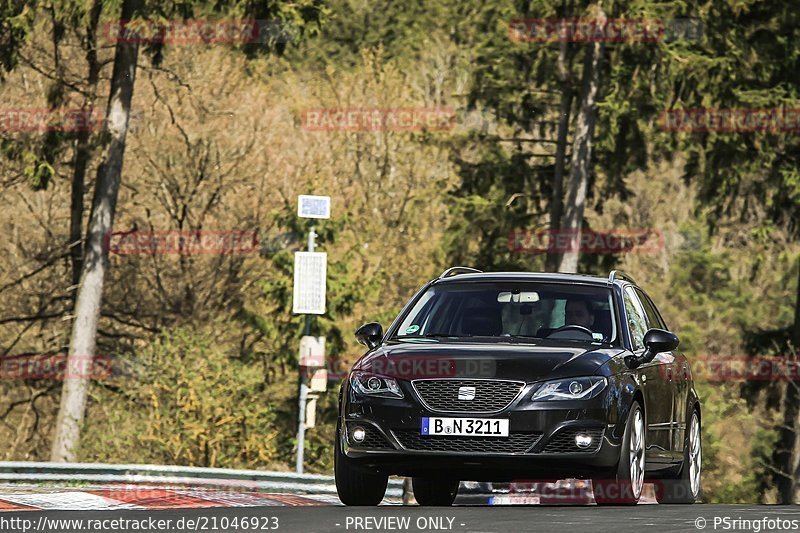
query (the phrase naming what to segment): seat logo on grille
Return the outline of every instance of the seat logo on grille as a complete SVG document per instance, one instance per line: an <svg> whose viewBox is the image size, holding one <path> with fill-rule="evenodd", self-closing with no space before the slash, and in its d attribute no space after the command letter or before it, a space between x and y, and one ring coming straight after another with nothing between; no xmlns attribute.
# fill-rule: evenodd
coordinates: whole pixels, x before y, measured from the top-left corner
<svg viewBox="0 0 800 533"><path fill-rule="evenodd" d="M463 386L458 388L458 400L474 400L476 393L476 388L472 386Z"/></svg>

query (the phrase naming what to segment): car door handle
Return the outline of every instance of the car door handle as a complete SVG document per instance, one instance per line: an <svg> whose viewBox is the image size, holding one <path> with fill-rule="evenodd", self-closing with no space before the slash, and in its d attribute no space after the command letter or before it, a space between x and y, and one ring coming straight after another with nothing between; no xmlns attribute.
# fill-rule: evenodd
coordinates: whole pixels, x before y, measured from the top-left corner
<svg viewBox="0 0 800 533"><path fill-rule="evenodd" d="M672 381L673 376L673 372L671 368L667 368L666 371L667 381Z"/></svg>

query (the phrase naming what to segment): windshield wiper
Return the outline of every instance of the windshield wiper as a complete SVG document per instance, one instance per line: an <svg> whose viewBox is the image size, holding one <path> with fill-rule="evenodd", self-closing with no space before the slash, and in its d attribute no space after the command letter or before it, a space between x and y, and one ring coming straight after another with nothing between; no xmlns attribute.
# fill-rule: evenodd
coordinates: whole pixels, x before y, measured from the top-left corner
<svg viewBox="0 0 800 533"><path fill-rule="evenodd" d="M398 335L394 338L401 339L408 339L431 338L452 338L473 337L469 334L459 334L461 335L442 333L428 333L421 335Z"/></svg>

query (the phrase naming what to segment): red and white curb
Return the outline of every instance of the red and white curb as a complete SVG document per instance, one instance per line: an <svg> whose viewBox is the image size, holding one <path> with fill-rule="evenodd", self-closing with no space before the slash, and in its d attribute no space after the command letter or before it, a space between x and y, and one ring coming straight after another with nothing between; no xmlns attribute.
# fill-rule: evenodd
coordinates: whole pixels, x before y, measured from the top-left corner
<svg viewBox="0 0 800 533"><path fill-rule="evenodd" d="M328 495L302 495L271 493L216 491L199 489L145 488L131 486L85 490L75 490L63 489L46 492L42 490L34 491L18 490L10 487L0 488L0 511L75 510L131 510L233 507L286 506L315 506L340 505L338 498Z"/></svg>

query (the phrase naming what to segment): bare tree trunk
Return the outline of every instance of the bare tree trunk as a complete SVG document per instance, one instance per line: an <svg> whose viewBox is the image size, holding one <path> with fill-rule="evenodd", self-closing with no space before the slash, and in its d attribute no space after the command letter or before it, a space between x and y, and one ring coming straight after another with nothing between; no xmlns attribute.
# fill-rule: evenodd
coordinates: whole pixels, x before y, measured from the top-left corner
<svg viewBox="0 0 800 533"><path fill-rule="evenodd" d="M71 187L70 226L69 242L72 270L72 290L76 290L80 280L83 261L82 231L83 209L86 170L91 156L91 149L89 145L90 133L90 128L86 127L80 130L77 135ZM100 0L93 0L86 29L86 40L84 45L86 52L86 59L88 67L88 85L87 94L83 106L83 112L87 114L93 114L99 77L100 66L97 57L97 30L102 7Z"/></svg>
<svg viewBox="0 0 800 533"><path fill-rule="evenodd" d="M563 205L563 183L565 164L566 150L570 120L570 114L573 98L573 92L570 83L571 57L567 62L568 44L565 39L560 45L558 65L559 69L559 78L562 88L557 136L556 157L552 194L549 215L549 228L552 236L561 229ZM561 260L561 253L555 250L548 254L546 262L546 270L552 272L557 270Z"/></svg>
<svg viewBox="0 0 800 533"><path fill-rule="evenodd" d="M601 42L593 42L587 48L582 77L581 98L574 131L570 167L569 189L561 229L567 231L572 237L573 242L561 258L558 271L563 272L576 272L578 267L580 235L582 224L591 159L593 134L597 116L596 103L600 80L600 64L602 60L603 48ZM597 20L606 19L601 8Z"/></svg>
<svg viewBox="0 0 800 533"><path fill-rule="evenodd" d="M108 135L109 141L103 161L99 168L86 240L86 252L76 304L76 314L73 325L59 413L56 424L50 460L58 462L75 460L84 416L90 376L85 372L73 372L74 369L91 369L96 345L97 323L100 311L104 279L108 264L108 251L104 247L104 236L112 229L119 187L138 56L138 43L120 41L116 43L115 55L104 135ZM142 0L123 0L121 20L132 20L139 10Z"/></svg>
<svg viewBox="0 0 800 533"><path fill-rule="evenodd" d="M783 474L778 481L778 488L780 503L785 504L800 503L800 419L798 415L800 396L798 389L800 385L797 381L789 379L786 383L783 405L784 410L783 423L780 430L780 441L777 455L778 467ZM800 259L798 265L798 284L794 323L791 339L791 354L796 359L800 354Z"/></svg>

